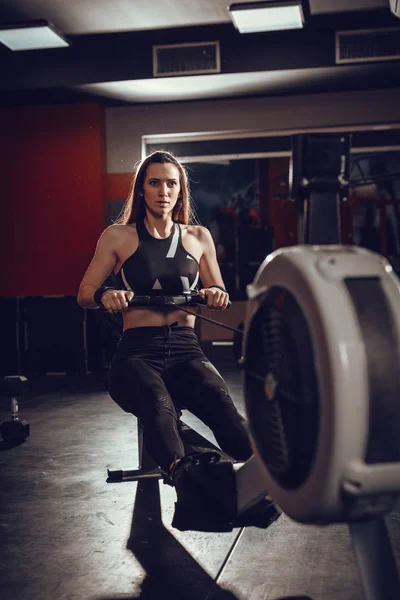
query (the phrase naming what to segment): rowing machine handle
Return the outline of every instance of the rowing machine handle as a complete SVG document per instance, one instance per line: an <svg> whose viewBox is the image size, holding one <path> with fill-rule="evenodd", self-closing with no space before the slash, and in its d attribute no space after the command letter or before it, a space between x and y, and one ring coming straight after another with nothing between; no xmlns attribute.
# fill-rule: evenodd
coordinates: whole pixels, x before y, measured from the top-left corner
<svg viewBox="0 0 400 600"><path fill-rule="evenodd" d="M180 295L135 295L128 303L128 307L140 306L144 307L149 306L165 306L163 307L182 305L207 305L207 298L204 298L197 294L182 294ZM228 307L232 304L229 300Z"/></svg>

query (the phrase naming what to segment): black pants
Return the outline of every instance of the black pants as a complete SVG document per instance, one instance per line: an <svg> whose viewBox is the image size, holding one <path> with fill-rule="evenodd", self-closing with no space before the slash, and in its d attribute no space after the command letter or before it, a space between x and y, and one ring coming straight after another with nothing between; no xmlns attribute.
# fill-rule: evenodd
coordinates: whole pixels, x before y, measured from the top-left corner
<svg viewBox="0 0 400 600"><path fill-rule="evenodd" d="M146 448L156 463L168 472L170 464L176 459L184 456L184 448L178 429L179 411L184 407L209 426L222 450L238 460L245 460L251 456L252 452L244 422L233 403L223 379L201 350L197 337L192 328L179 326L175 323L170 326L131 328L124 333L112 363L110 374L109 391L112 398L123 410L138 417L143 425L143 437Z"/></svg>

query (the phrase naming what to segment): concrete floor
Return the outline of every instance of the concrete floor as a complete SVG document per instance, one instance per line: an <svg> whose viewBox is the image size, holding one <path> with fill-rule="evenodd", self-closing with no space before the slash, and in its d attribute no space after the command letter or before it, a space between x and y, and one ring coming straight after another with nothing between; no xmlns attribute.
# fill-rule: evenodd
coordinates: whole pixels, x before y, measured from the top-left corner
<svg viewBox="0 0 400 600"><path fill-rule="evenodd" d="M300 525L284 516L266 530L251 528L224 533L180 532L171 527L175 496L173 489L157 481L106 483L106 468L136 468L138 464L136 422L113 403L99 380L88 377L86 381L69 379L50 382L54 389L43 392L43 384L35 383L35 389L20 401L21 417L30 422L32 434L24 444L11 448L0 442L0 548L0 597L5 600L109 600L141 598L147 600L170 598L188 600L276 600L293 598L319 600L365 600L347 527L340 524L323 528ZM243 410L239 374L222 350L216 365L225 377L239 409ZM400 511L395 510L387 519L396 555L400 557ZM184 420L212 440L210 432L186 412ZM8 418L6 398L0 398L0 418Z"/></svg>

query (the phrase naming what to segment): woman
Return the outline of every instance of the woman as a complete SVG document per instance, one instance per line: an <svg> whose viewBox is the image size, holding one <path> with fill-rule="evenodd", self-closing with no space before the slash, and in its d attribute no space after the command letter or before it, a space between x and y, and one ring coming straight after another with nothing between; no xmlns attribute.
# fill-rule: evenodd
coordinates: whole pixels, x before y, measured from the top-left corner
<svg viewBox="0 0 400 600"><path fill-rule="evenodd" d="M142 161L135 174L131 191L119 221L106 229L100 238L93 258L79 288L78 303L84 308L97 308L101 303L109 313L123 313L124 332L111 366L109 389L110 395L122 409L140 418L146 447L153 459L165 472L173 477L174 469L185 453L178 427L180 408L185 407L210 427L221 448L235 459L246 460L252 453L244 421L235 408L222 377L202 352L194 330L195 316L173 308L155 308L127 307L134 294L180 294L195 291L200 279L204 287L197 292L206 299L210 308L222 310L227 307L229 298L223 283L211 235L205 227L190 224L193 220L187 175L183 167L173 155L167 152L154 152ZM100 286L113 270L116 276L117 289Z"/></svg>

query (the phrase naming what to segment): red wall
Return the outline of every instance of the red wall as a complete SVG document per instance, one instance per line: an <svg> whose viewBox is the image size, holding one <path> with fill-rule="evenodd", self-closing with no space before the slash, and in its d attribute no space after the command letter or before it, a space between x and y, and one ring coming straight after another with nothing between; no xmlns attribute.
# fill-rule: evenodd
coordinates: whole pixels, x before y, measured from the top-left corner
<svg viewBox="0 0 400 600"><path fill-rule="evenodd" d="M108 173L106 181L106 193L108 201L125 200L129 194L133 177L133 173Z"/></svg>
<svg viewBox="0 0 400 600"><path fill-rule="evenodd" d="M102 108L95 104L7 108L0 110L0 204L1 208L0 229L0 296L65 295L76 294L81 279L94 251L96 242L105 224L104 162L104 116Z"/></svg>

